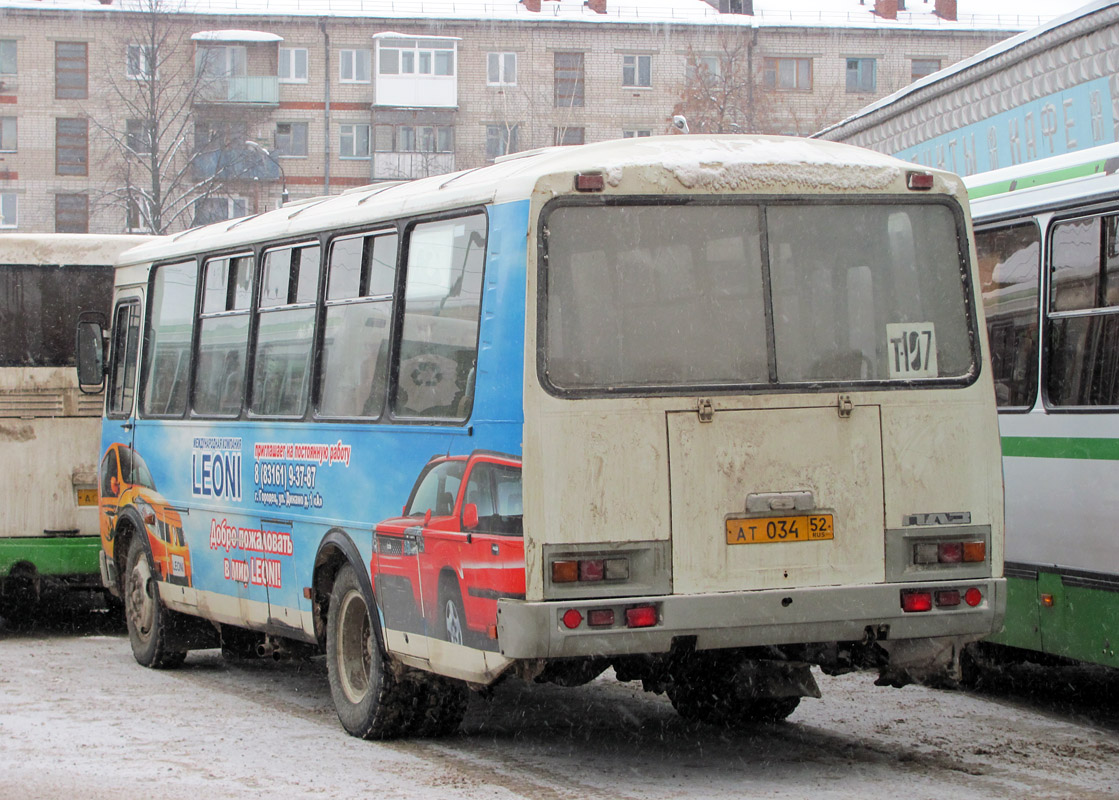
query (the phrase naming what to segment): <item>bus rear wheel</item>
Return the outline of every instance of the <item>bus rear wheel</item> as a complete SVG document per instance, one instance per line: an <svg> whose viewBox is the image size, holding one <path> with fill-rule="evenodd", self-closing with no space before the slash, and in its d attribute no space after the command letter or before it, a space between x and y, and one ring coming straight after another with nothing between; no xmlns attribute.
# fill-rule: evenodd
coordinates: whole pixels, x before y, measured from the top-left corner
<svg viewBox="0 0 1119 800"><path fill-rule="evenodd" d="M146 667L161 669L178 667L185 659L187 652L173 648L169 625L172 613L162 606L148 553L140 534L132 536L128 551L124 598L125 615L132 651L137 662Z"/></svg>
<svg viewBox="0 0 1119 800"><path fill-rule="evenodd" d="M413 704L413 687L407 682L399 679L383 654L375 633L373 614L352 567L347 563L339 571L331 591L328 613L326 642L328 675L332 698L340 721L347 732L354 736L366 739L383 739L392 738L402 733L409 719Z"/></svg>

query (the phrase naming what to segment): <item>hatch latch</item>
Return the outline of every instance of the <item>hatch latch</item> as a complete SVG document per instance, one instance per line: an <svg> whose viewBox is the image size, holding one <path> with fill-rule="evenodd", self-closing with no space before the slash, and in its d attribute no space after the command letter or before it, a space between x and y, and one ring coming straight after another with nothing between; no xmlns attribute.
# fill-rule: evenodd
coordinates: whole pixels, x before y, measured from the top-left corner
<svg viewBox="0 0 1119 800"><path fill-rule="evenodd" d="M712 400L708 398L702 398L698 400L697 407L698 418L701 423L708 423L713 421L714 411L714 406Z"/></svg>
<svg viewBox="0 0 1119 800"><path fill-rule="evenodd" d="M854 406L850 395L844 394L840 394L838 397L837 407L838 415L841 419L846 419L851 417Z"/></svg>

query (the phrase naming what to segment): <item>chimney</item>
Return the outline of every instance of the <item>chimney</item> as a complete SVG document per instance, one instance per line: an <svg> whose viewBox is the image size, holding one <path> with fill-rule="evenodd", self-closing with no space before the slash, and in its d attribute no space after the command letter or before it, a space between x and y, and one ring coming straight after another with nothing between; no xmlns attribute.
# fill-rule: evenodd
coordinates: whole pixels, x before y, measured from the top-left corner
<svg viewBox="0 0 1119 800"><path fill-rule="evenodd" d="M906 11L906 0L898 0L897 7L898 5L898 11Z"/></svg>
<svg viewBox="0 0 1119 800"><path fill-rule="evenodd" d="M897 20L898 0L875 0L875 6L874 13L884 19Z"/></svg>
<svg viewBox="0 0 1119 800"><path fill-rule="evenodd" d="M586 0L585 5L598 14L606 14L607 0Z"/></svg>
<svg viewBox="0 0 1119 800"><path fill-rule="evenodd" d="M957 21L958 17L957 12L957 0L935 0L935 14L945 20L950 21Z"/></svg>
<svg viewBox="0 0 1119 800"><path fill-rule="evenodd" d="M526 10L533 12L540 12L541 8L541 0L522 0Z"/></svg>

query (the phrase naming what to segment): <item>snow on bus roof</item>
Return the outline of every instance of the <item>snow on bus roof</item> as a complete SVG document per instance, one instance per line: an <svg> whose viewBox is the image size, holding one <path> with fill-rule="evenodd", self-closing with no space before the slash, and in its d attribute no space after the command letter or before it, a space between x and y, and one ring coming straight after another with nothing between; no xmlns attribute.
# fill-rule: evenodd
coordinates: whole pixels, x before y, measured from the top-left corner
<svg viewBox="0 0 1119 800"><path fill-rule="evenodd" d="M872 0L753 0L753 15L723 14L703 0L606 0L606 13L597 13L583 0L542 0L540 11L529 11L520 0L184 0L167 8L177 13L234 16L279 16L358 17L421 20L493 20L644 23L650 22L761 27L809 27L1019 31L1039 25L1080 5L1079 0L959 0L956 21L946 20L934 13L935 4L921 0L911 0L908 10L899 11L896 20L889 20L875 14ZM98 0L0 0L0 8L48 8L111 12L143 10L151 0L110 0L104 4Z"/></svg>
<svg viewBox="0 0 1119 800"><path fill-rule="evenodd" d="M885 190L914 165L883 154L839 143L790 137L734 135L672 135L633 139L621 139L572 147L554 147L521 153L488 166L405 182L391 182L352 189L343 194L303 201L250 217L226 221L168 236L129 252L127 260L132 263L309 234L324 230L482 204L526 199L548 175L581 172L603 173L609 186L637 185L641 193L659 192L817 193L868 192ZM932 170L942 176L949 191L962 193L962 184L955 175Z"/></svg>

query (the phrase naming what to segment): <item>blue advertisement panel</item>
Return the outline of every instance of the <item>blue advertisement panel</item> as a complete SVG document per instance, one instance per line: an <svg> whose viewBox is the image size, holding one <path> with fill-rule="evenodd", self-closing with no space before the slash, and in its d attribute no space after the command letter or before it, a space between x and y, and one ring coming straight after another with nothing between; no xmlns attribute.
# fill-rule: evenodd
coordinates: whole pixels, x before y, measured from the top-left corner
<svg viewBox="0 0 1119 800"><path fill-rule="evenodd" d="M521 458L525 280L524 247L528 203L524 202L489 208L485 270L476 359L470 370L473 394L473 410L465 424L362 422L136 419L132 428L105 425L102 446L102 531L128 506L144 519L154 567L160 580L187 588L184 602L198 602L199 612L272 632L299 631L310 637L314 560L320 543L330 532L352 540L368 570L386 627L438 637L484 649L495 649L496 600L524 595L524 556L521 523ZM415 365L427 380L462 381L452 371L444 374ZM458 619L447 619L450 604Z"/></svg>
<svg viewBox="0 0 1119 800"><path fill-rule="evenodd" d="M1100 78L1045 96L992 116L983 121L966 126L893 154L899 158L929 167L944 169L966 176L1080 150L1116 141L1109 79Z"/></svg>

